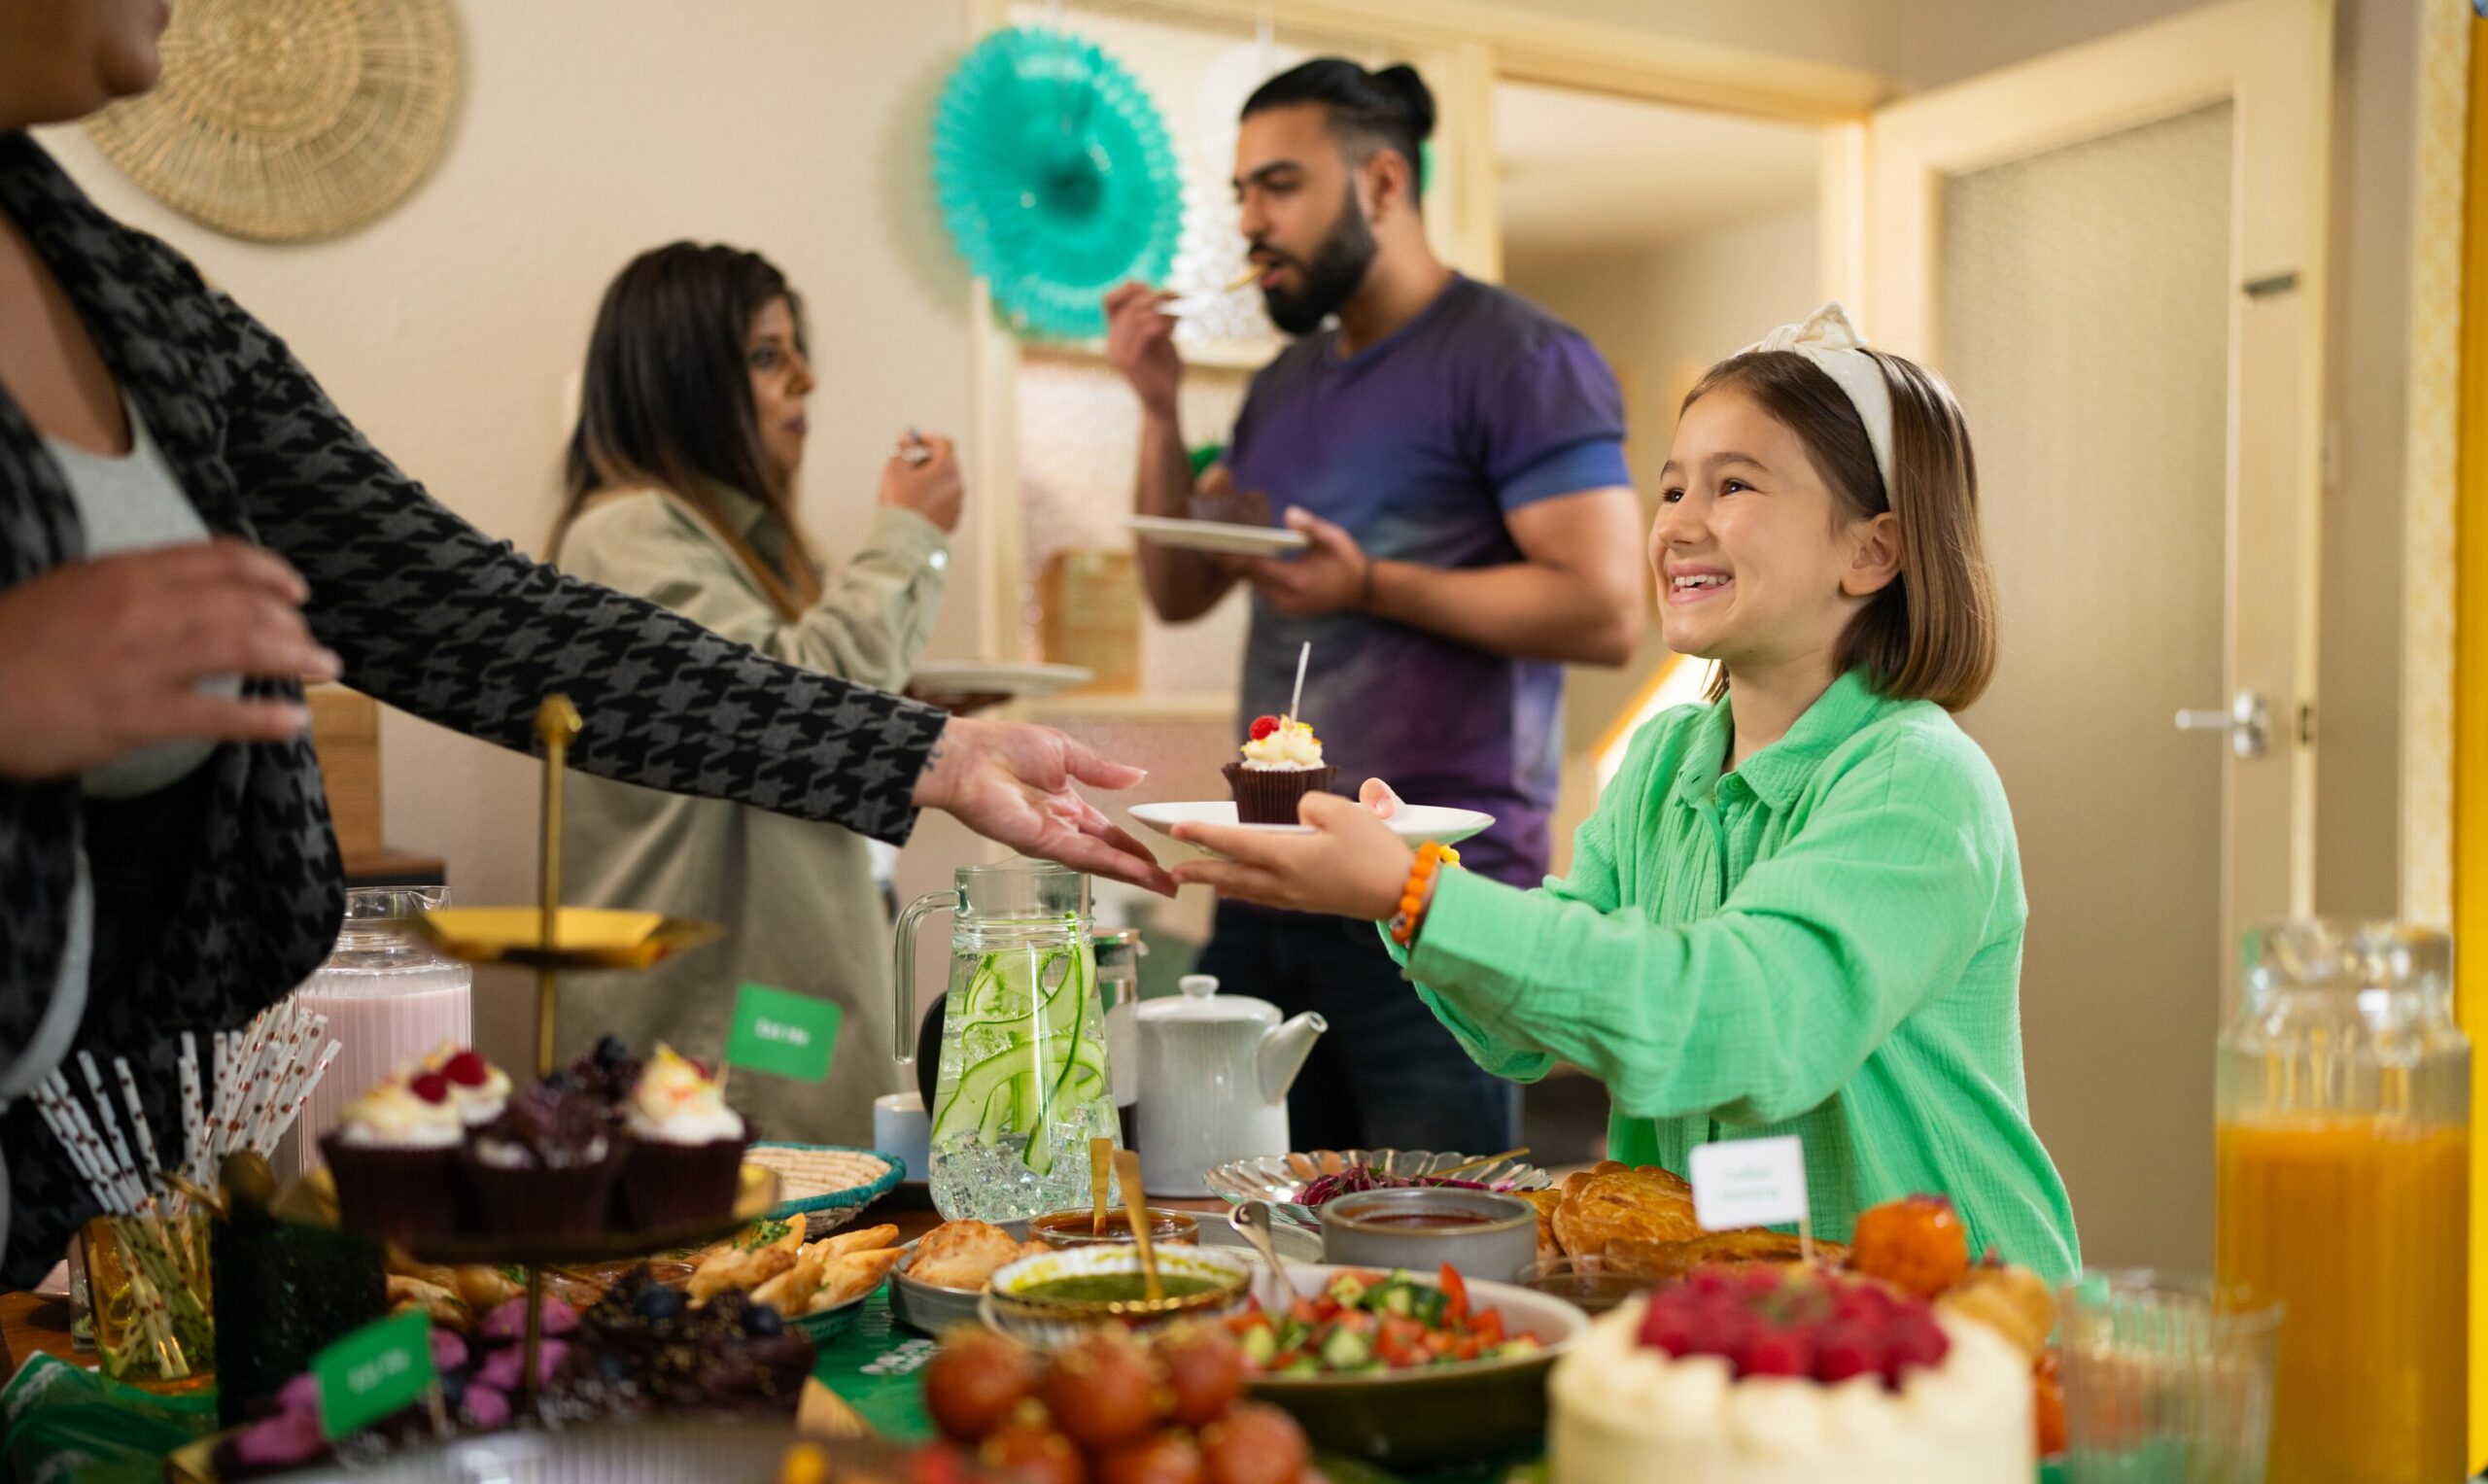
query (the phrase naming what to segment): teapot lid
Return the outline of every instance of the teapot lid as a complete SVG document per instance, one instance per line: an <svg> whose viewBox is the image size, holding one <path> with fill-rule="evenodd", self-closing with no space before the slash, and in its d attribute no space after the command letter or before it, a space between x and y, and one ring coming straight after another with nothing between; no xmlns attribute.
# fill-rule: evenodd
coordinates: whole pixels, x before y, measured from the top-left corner
<svg viewBox="0 0 2488 1484"><path fill-rule="evenodd" d="M1229 1023L1252 1022L1274 1023L1281 1018L1277 1006L1247 996L1218 994L1219 981L1215 976L1186 975L1179 981L1182 995L1139 1002L1134 1013L1141 1021L1152 1023Z"/></svg>

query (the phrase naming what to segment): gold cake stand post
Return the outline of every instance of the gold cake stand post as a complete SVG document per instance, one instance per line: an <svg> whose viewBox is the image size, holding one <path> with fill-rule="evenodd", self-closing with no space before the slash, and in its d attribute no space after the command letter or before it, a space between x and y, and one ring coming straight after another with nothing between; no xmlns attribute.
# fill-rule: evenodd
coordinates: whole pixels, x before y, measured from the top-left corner
<svg viewBox="0 0 2488 1484"><path fill-rule="evenodd" d="M566 694L548 696L536 716L536 730L545 748L545 781L542 793L542 839L539 862L539 944L544 950L536 966L537 997L537 1076L548 1076L553 1068L556 1039L558 959L553 949L561 941L558 924L561 890L561 840L562 807L568 745L583 726L580 714ZM532 1372L534 1346L530 1341L530 1367Z"/></svg>
<svg viewBox="0 0 2488 1484"><path fill-rule="evenodd" d="M583 717L567 695L548 696L536 713L535 730L544 748L538 903L533 908L441 908L423 914L412 923L416 931L445 956L473 965L528 965L536 971L536 1073L551 1075L556 1056L559 975L566 970L643 970L719 934L717 926L641 912L561 908L562 803L569 746L582 729ZM777 1204L778 1182L773 1172L747 1162L743 1168L734 1215L661 1229L575 1238L522 1240L503 1237L450 1236L418 1243L417 1257L426 1261L515 1263L527 1272L521 1395L533 1400L541 1390L542 1307L546 1265L603 1260L694 1246L730 1234Z"/></svg>

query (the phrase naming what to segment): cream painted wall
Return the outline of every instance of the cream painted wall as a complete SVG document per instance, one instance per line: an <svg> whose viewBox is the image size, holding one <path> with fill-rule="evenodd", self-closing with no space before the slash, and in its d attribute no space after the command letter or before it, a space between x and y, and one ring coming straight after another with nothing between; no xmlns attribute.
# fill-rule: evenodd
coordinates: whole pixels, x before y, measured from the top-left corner
<svg viewBox="0 0 2488 1484"><path fill-rule="evenodd" d="M1586 333L1616 369L1627 402L1628 451L1647 531L1681 395L1704 368L1754 340L1773 326L1804 316L1819 295L1816 213L1808 206L1719 228L1650 254L1546 259L1507 251L1506 283ZM1589 812L1597 793L1593 752L1611 723L1633 706L1668 656L1652 622L1634 660L1620 670L1574 666L1567 671L1565 776L1555 820L1555 870L1568 869L1572 831Z"/></svg>
<svg viewBox="0 0 2488 1484"><path fill-rule="evenodd" d="M457 7L468 80L441 163L394 213L333 242L277 248L220 237L141 195L74 130L46 130L44 141L110 212L167 238L288 339L348 415L441 500L488 533L537 548L552 515L566 398L604 284L637 251L686 235L758 248L784 268L810 303L818 378L806 473L806 516L833 552L860 523L887 442L908 425L965 432L969 424L968 284L932 218L921 155L932 97L967 33L966 0L819 4L816 0L737 0L730 14L657 0L470 0ZM453 889L468 903L533 899L535 773L525 760L392 712L382 731L388 839L447 859ZM518 997L483 989L477 1007L488 1052L521 1061L530 1043ZM932 652L967 656L978 649L974 602L947 607ZM970 600L975 552L962 549L951 593Z"/></svg>

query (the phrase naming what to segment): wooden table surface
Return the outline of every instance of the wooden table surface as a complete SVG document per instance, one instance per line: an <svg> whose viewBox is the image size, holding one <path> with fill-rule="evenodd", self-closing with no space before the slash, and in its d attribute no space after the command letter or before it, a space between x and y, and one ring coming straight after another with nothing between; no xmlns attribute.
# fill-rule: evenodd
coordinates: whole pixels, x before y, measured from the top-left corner
<svg viewBox="0 0 2488 1484"><path fill-rule="evenodd" d="M0 1337L5 1337L6 1355L0 1357L0 1381L5 1381L23 1359L37 1352L49 1353L79 1364L93 1364L93 1353L77 1354L68 1331L72 1316L66 1303L41 1298L27 1292L0 1294ZM864 1225L891 1224L898 1226L900 1242L912 1240L941 1223L922 1188L910 1186L872 1207L858 1221ZM1225 1203L1215 1200L1160 1200L1152 1201L1154 1205L1204 1212L1224 1211Z"/></svg>

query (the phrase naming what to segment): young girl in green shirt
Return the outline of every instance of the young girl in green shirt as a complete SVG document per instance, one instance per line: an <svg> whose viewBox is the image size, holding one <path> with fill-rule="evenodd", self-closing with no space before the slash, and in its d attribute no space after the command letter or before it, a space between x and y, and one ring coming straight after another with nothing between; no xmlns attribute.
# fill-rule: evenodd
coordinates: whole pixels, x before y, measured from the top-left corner
<svg viewBox="0 0 2488 1484"><path fill-rule="evenodd" d="M1308 836L1186 825L1178 833L1227 857L1174 873L1248 901L1385 921L1418 993L1486 1069L1524 1082L1571 1060L1607 1084L1613 1157L1685 1171L1692 1147L1718 1139L1801 1135L1816 1230L1840 1240L1865 1208L1918 1191L1950 1195L1979 1247L2060 1280L2079 1264L2066 1191L2026 1115L2017 984L2026 915L2012 818L1992 765L1951 718L1984 690L1995 663L1995 604L1980 533L1973 454L1959 408L1942 381L1905 359L1867 350L1834 305L1712 368L1685 400L1649 545L1668 647L1719 665L1708 703L1666 711L1643 727L1575 841L1572 874L1530 892L1444 868L1409 849L1382 820L1399 803L1381 779L1365 783L1363 805L1315 792L1301 806Z"/></svg>

